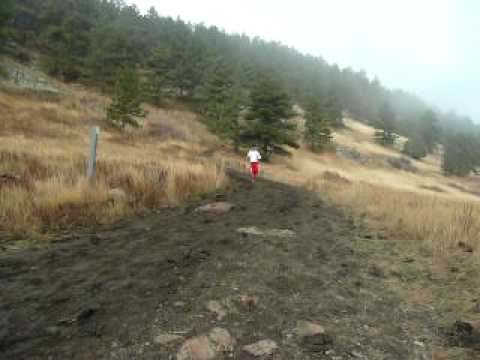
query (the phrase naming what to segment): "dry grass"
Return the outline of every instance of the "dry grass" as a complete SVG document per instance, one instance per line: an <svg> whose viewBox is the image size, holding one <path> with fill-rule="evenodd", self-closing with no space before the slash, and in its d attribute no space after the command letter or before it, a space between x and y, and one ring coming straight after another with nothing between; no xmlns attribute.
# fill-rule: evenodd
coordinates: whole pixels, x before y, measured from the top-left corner
<svg viewBox="0 0 480 360"><path fill-rule="evenodd" d="M480 244L478 237L480 230L480 203L459 201L410 192L397 190L387 187L360 182L349 184L322 179L315 181L310 180L309 187L321 192L331 201L347 207L359 216L367 216L376 227L382 227L389 230L392 235L407 240L426 242L433 250L445 254L449 248L457 247L461 241L477 249Z"/></svg>
<svg viewBox="0 0 480 360"><path fill-rule="evenodd" d="M48 102L26 94L0 90L0 174L18 175L19 181L0 184L0 230L19 235L30 235L46 233L57 228L111 222L142 209L177 204L196 194L213 191L225 184L224 166L222 162L211 155L218 146L217 140L198 122L193 114L186 111L149 108L149 115L141 129L121 133L109 127L104 118L104 111L108 98L79 87L62 87L66 95L56 101ZM102 128L99 145L97 186L93 188L87 184L84 177L88 153L90 127L99 124ZM120 188L127 194L124 200L114 200L110 190L115 188Z"/></svg>
<svg viewBox="0 0 480 360"><path fill-rule="evenodd" d="M474 179L445 178L440 172L438 156L431 156L424 161L412 161L419 170L416 174L400 171L391 167L374 165L364 166L333 154L315 155L301 149L292 151L292 156L287 159L279 159L265 170L267 175L277 180L304 186L320 193L330 201L351 211L358 216L369 219L370 225L389 232L394 236L410 243L425 245L436 252L447 254L449 248L458 247L460 241L475 249L480 247L480 198L476 195ZM344 145L354 148L361 153L371 156L400 156L396 149L385 149L372 142L373 130L367 126L348 119L348 128L335 135Z"/></svg>

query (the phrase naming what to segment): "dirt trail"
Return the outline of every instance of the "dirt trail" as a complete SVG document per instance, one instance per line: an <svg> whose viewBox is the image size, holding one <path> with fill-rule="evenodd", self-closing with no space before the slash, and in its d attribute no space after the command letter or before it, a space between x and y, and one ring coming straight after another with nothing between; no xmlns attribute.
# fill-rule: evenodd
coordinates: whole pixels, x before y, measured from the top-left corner
<svg viewBox="0 0 480 360"><path fill-rule="evenodd" d="M303 190L263 180L252 186L243 176L233 175L234 190L226 195L226 200L236 205L235 209L224 214L197 213L195 204L124 222L92 235L77 235L53 244L50 249L0 255L0 358L5 359L174 359L182 341L162 345L155 341L159 334L170 333L186 339L208 333L214 326L226 329L236 341L233 350L217 358L246 359L241 347L265 339L274 340L279 346L271 359L430 359L427 339L418 337L431 331L431 315L427 312L412 314L402 310L401 299L385 286L383 270L373 267L372 250L394 256L393 246L358 246L366 234L351 218ZM297 322L302 320L314 322L324 327L327 335L321 342L310 343L292 335ZM243 234L236 229L253 226L262 229L290 229L296 236L253 235ZM422 331L408 326L413 320L422 326ZM207 309L208 302L217 312ZM205 199L202 204L213 200Z"/></svg>

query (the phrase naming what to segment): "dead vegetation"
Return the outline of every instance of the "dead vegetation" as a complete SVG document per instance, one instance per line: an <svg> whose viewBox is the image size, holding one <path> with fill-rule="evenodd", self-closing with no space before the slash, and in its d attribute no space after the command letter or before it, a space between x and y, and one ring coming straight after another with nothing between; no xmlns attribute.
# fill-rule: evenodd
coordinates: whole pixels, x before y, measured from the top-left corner
<svg viewBox="0 0 480 360"><path fill-rule="evenodd" d="M480 203L473 189L475 186L472 179L447 178L441 175L438 156L431 156L423 161L408 160L409 166L414 167L417 172L399 171L386 164L382 165L373 161L363 165L350 158L331 154L315 155L301 149L293 151L292 158L279 160L267 169L268 174L277 180L305 186L310 190L316 191L333 203L348 209L360 218L368 219L370 226L389 233L393 237L404 240L409 243L425 246L437 253L447 255L449 250L458 248L458 243L465 243L475 251L480 247ZM342 130L334 136L342 145L354 149L361 156L384 158L399 158L398 150L384 148L373 143L371 136L373 130L352 120L347 120L347 130Z"/></svg>
<svg viewBox="0 0 480 360"><path fill-rule="evenodd" d="M217 140L188 111L151 109L143 128L122 133L110 128L104 119L103 111L108 99L89 90L71 87L58 101L47 102L28 94L0 91L1 120L0 125L0 184L0 230L18 236L29 236L47 233L53 229L110 222L143 209L176 204L196 194L212 191L226 183L222 160L203 154L218 146ZM102 127L99 149L97 186L93 189L84 179L87 160L90 128L94 124ZM112 188L125 195L121 198L113 196Z"/></svg>

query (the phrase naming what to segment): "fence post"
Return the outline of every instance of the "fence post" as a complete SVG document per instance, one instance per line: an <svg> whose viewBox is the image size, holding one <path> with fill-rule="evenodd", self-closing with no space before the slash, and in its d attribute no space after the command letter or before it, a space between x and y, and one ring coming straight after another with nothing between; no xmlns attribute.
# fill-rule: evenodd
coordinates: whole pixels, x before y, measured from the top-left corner
<svg viewBox="0 0 480 360"><path fill-rule="evenodd" d="M96 163L97 149L98 139L100 132L100 127L96 126L92 128L91 134L90 157L88 162L87 173L87 178L89 181L91 185L95 185L96 181Z"/></svg>

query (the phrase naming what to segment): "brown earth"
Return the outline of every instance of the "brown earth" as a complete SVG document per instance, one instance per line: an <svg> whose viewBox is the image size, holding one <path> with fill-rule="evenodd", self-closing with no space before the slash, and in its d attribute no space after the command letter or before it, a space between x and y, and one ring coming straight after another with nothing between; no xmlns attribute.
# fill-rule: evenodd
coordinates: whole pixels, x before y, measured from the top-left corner
<svg viewBox="0 0 480 360"><path fill-rule="evenodd" d="M0 253L0 359L174 359L183 341L190 338L207 334L214 328L226 329L235 339L235 346L216 358L246 359L243 347L261 340L272 340L279 346L270 359L444 359L434 354L434 350L445 345L445 336L437 329L442 315L437 309L413 302L398 290L403 284L430 279L415 271L416 276L411 276L412 261L399 251L397 242L372 234L346 214L304 190L264 180L253 185L241 175L232 174L233 190L222 199L234 204L236 208L223 214L193 211L199 206L211 202L215 196L178 208L168 209L121 223L93 234L77 234L59 239L47 249ZM326 331L320 338L302 338L294 333L298 321L309 321L322 326ZM473 335L472 342L459 347L457 360L480 358ZM236 229L252 227L265 231L264 235L247 234ZM154 340L166 333L173 340L166 345Z"/></svg>

